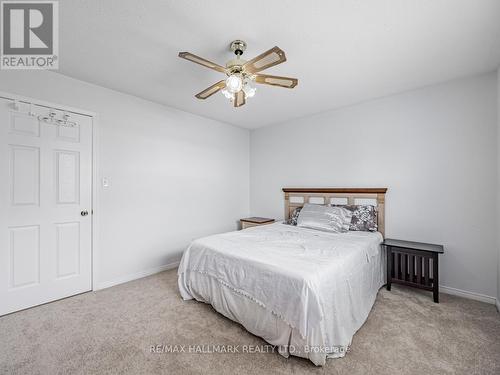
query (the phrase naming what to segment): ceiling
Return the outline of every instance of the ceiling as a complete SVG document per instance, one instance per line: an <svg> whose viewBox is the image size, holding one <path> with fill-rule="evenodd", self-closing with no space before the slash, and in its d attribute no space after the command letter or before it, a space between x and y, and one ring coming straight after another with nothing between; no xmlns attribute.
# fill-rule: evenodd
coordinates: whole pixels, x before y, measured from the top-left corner
<svg viewBox="0 0 500 375"><path fill-rule="evenodd" d="M176 0L66 0L60 4L60 73L69 76L241 127L254 128L280 122L459 77L493 70L500 65L500 0L366 0L278 1ZM299 85L293 90L259 84L256 95L243 107L235 108L219 93L204 101L194 98L196 93L223 78L221 74L177 57L179 51L188 51L222 65L233 56L227 47L233 39L243 39L249 44L244 58L249 59L276 45L284 50L289 61L268 69L265 73L299 78Z"/></svg>

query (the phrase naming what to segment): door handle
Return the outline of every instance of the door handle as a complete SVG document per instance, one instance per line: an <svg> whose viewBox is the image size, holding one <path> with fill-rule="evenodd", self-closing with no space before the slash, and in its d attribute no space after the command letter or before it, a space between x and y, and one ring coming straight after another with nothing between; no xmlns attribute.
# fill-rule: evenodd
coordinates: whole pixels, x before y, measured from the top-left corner
<svg viewBox="0 0 500 375"><path fill-rule="evenodd" d="M88 215L88 211L87 210L83 210L82 212L81 210L81 216L87 216Z"/></svg>

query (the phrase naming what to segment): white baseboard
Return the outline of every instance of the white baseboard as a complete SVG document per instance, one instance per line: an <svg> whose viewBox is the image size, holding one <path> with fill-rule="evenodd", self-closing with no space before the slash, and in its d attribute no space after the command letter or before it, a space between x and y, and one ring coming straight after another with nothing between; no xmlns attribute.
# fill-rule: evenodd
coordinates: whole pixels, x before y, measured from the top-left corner
<svg viewBox="0 0 500 375"><path fill-rule="evenodd" d="M123 276L113 280L101 282L97 286L94 290L100 290L131 281L145 277L167 270L175 268L179 266L180 261L177 261L160 266L144 270L136 273Z"/></svg>
<svg viewBox="0 0 500 375"><path fill-rule="evenodd" d="M463 290L440 285L439 288L440 292L465 298L479 301L496 305L498 309L499 303L495 297L489 296L482 294Z"/></svg>

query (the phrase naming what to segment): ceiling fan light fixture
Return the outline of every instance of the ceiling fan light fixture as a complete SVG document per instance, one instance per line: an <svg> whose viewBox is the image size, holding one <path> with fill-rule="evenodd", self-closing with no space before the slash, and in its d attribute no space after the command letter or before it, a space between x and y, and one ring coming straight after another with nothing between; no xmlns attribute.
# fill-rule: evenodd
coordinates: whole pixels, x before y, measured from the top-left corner
<svg viewBox="0 0 500 375"><path fill-rule="evenodd" d="M256 92L256 88L253 84L252 80L249 79L245 79L243 86L243 90L246 98L250 98L254 97Z"/></svg>
<svg viewBox="0 0 500 375"><path fill-rule="evenodd" d="M234 94L230 92L225 88L221 90L221 92L225 97L225 98L230 100L231 102L234 98Z"/></svg>
<svg viewBox="0 0 500 375"><path fill-rule="evenodd" d="M243 81L240 75L234 74L229 76L226 80L226 86L228 91L233 94L238 92L242 90L243 85Z"/></svg>

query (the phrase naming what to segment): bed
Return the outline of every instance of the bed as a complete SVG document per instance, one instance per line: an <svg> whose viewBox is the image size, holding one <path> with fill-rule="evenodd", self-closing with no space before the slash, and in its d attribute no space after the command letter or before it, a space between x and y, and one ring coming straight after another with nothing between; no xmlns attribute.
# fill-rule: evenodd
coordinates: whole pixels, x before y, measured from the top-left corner
<svg viewBox="0 0 500 375"><path fill-rule="evenodd" d="M215 310L230 319L241 324L251 333L276 346L279 353L286 357L292 355L307 358L317 365L324 365L327 358L342 358L348 350L353 336L366 320L375 300L378 291L385 282L385 258L381 244L384 233L384 209L386 189L299 189L285 188L285 219L289 218L295 209L307 203L320 204L374 204L378 211L378 232L362 232L332 233L289 225L281 222L206 237L193 241L183 255L178 272L178 283L181 296L186 300L192 299L211 304Z"/></svg>

